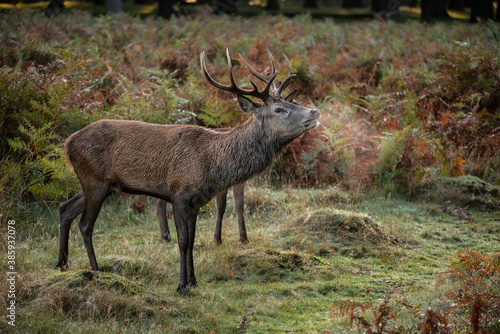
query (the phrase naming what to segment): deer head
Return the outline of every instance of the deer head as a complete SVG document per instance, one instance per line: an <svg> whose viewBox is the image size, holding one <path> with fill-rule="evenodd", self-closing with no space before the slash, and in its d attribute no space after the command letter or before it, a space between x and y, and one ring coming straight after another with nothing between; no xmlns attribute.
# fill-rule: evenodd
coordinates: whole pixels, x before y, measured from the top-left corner
<svg viewBox="0 0 500 334"><path fill-rule="evenodd" d="M297 92L296 88L289 94L285 96L283 92L288 86L290 82L296 75L292 73L292 68L288 58L284 55L289 72L288 77L282 81L274 82L278 72L271 52L267 49L272 68L272 72L268 77L255 70L243 56L239 54L241 59L249 71L257 78L265 83L265 88L260 90L254 81L250 80L253 89L240 88L234 79L233 70L231 59L228 49L226 49L229 71L230 85L225 85L216 81L211 77L206 68L206 56L205 52L201 52L200 59L201 67L205 76L209 83L217 88L237 94L239 104L243 111L254 114L256 122L266 129L266 134L273 135L285 144L285 145L306 131L315 127L319 124L318 119L321 113L316 109L311 109L293 102ZM257 102L246 97L249 96L262 100L262 102Z"/></svg>

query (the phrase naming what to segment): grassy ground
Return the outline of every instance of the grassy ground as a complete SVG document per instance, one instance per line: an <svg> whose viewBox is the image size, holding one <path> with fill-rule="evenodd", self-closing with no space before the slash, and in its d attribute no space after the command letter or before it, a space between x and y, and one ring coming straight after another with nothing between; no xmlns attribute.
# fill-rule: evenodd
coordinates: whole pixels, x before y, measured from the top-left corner
<svg viewBox="0 0 500 334"><path fill-rule="evenodd" d="M36 222L26 231L17 235L18 306L15 329L7 325L3 305L0 328L19 333L82 333L191 332L222 333L303 332L334 333L351 332L348 314L335 314L335 304L346 299L378 305L386 293L394 289L394 300L404 300L423 309L441 302L441 295L435 281L450 267L450 259L459 249L468 248L480 252L498 251L500 216L498 211L487 212L471 210L472 219L465 221L446 214L439 205L371 195L360 197L341 192L337 189L272 191L266 188L251 187L246 194L247 219L250 241L249 245L240 245L237 233L237 220L230 200L223 228L223 244L217 247L212 241L216 209L209 205L199 218L195 246L195 265L199 285L188 298L180 298L176 292L179 258L175 232L172 243L161 243L153 202L144 215L130 209L133 198L111 197L105 205L96 225L94 243L103 274L89 272L89 264L76 223L73 227L70 242L70 270L62 275L56 270L58 217L56 206L48 205L40 210ZM399 308L396 320L389 321L391 326L400 326L403 332L417 332L422 316L416 317L407 309Z"/></svg>

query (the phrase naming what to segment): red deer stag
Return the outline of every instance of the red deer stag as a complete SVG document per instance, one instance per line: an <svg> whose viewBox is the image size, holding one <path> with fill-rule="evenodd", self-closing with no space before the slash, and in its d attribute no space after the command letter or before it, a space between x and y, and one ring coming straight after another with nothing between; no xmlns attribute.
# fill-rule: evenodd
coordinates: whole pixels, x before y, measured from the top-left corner
<svg viewBox="0 0 500 334"><path fill-rule="evenodd" d="M201 68L209 83L219 89L235 93L241 108L252 116L245 122L227 132L219 132L198 126L180 125L158 125L135 121L115 120L100 120L71 135L65 142L66 157L80 180L82 191L60 206L60 226L58 267L66 269L68 258L68 243L71 221L81 213L79 226L92 270L99 270L92 242L93 228L103 203L112 191L119 190L127 193L144 194L162 199L172 203L180 253L180 278L177 289L181 295L189 295L189 286L197 286L194 269L193 252L197 215L201 207L221 192L235 185L240 184L265 170L271 163L274 157L289 143L306 131L317 126L320 111L292 103L296 90L284 97L282 93L294 76L290 75L282 82L274 83L277 73L272 56L268 49L273 72L267 77L255 71L241 55L240 56L251 73L267 85L261 91L252 80L252 89L242 88L235 83L229 50L225 50L229 66L230 85L225 85L213 80L206 68L206 52L200 54ZM245 97L249 96L262 100L262 104ZM286 58L289 70L291 65Z"/></svg>

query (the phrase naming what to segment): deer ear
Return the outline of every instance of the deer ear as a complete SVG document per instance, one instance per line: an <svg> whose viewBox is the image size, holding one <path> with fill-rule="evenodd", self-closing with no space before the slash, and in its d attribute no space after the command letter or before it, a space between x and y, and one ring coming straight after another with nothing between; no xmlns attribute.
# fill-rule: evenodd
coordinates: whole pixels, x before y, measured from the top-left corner
<svg viewBox="0 0 500 334"><path fill-rule="evenodd" d="M237 94L238 101L240 106L243 110L244 111L250 113L257 113L262 106L260 103L255 102L244 96L240 94Z"/></svg>
<svg viewBox="0 0 500 334"><path fill-rule="evenodd" d="M292 102L295 97L296 97L298 90L296 89L294 89L290 94L285 97L285 101L288 102Z"/></svg>

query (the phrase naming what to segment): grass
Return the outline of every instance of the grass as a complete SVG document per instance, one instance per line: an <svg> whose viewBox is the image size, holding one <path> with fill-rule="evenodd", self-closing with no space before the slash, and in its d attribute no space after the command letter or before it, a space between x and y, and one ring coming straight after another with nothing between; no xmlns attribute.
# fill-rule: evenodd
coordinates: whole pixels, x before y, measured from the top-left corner
<svg viewBox="0 0 500 334"><path fill-rule="evenodd" d="M130 209L133 198L111 197L105 205L96 225L94 244L103 273L91 273L77 224L72 227L70 242L70 267L68 272L60 273L55 269L57 254L57 215L55 206L47 206L37 222L38 234L24 233L18 243L18 307L15 333L38 331L46 333L144 332L157 333L164 331L179 333L204 332L228 333L297 332L350 333L349 317L332 317L332 305L348 298L361 302L378 300L395 287L399 296L416 304L429 305L436 302L436 279L451 266L449 260L458 249L467 248L486 253L498 251L499 212L470 211L474 219L466 222L443 213L438 205L371 196L352 196L337 189L271 191L266 188L251 188L246 191L250 204L247 215L250 244L240 245L237 231L237 220L230 200L223 231L223 244L217 247L212 241L215 213L211 205L199 216L195 248L195 265L199 285L188 298L180 298L175 290L178 278L178 255L175 232L172 243L161 243L152 201L144 215ZM395 320L407 332L416 332L418 323L416 319L406 315ZM1 317L0 328L12 330Z"/></svg>

